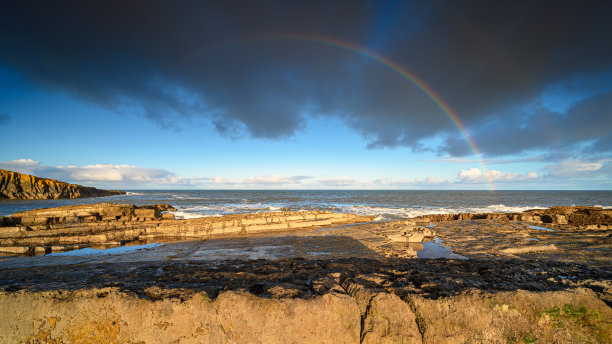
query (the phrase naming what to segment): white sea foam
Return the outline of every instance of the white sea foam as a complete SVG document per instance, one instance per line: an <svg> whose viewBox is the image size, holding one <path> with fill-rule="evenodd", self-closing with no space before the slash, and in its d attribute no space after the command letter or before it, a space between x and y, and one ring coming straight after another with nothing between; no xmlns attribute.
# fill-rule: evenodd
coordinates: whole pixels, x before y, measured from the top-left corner
<svg viewBox="0 0 612 344"><path fill-rule="evenodd" d="M494 212L509 213L517 213L532 209L544 209L544 207L534 206L506 206L502 204L497 204L484 207L422 207L418 208L412 207L404 207L400 208L359 205L346 205L334 208L336 211L369 216L375 216L374 221L382 221L403 218L412 218L420 216L436 214L479 213L490 213ZM275 205L266 205L259 203L238 203L230 204L201 205L181 208L176 211L172 212L179 219L184 219L227 215L228 214L253 213L258 213L288 210L288 208ZM300 209L296 211L307 211L304 209Z"/></svg>
<svg viewBox="0 0 612 344"><path fill-rule="evenodd" d="M176 219L184 219L199 218L208 216L212 216L211 215L207 215L195 213L191 213L180 211L176 211L172 212L168 212L174 214Z"/></svg>
<svg viewBox="0 0 612 344"><path fill-rule="evenodd" d="M195 218L226 215L230 214L251 213L257 213L279 211L287 209L281 206L264 205L260 203L233 203L231 204L225 204L203 205L179 208L178 210L173 212L176 218L180 219Z"/></svg>
<svg viewBox="0 0 612 344"><path fill-rule="evenodd" d="M128 195L143 195L143 193L133 192L131 192L127 191L126 194L126 195L130 196Z"/></svg>
<svg viewBox="0 0 612 344"><path fill-rule="evenodd" d="M598 205L594 205L594 207L600 207L604 209L612 209L612 206L606 206Z"/></svg>
<svg viewBox="0 0 612 344"><path fill-rule="evenodd" d="M360 205L352 206L344 206L339 208L340 212L345 212L369 216L376 216L376 220L403 218L412 218L420 216L438 214L476 213L489 213L493 212L508 213L517 213L532 209L544 209L544 207L534 206L506 206L501 204L482 207L458 207L454 208L434 207L413 208L411 207L402 208L380 207Z"/></svg>

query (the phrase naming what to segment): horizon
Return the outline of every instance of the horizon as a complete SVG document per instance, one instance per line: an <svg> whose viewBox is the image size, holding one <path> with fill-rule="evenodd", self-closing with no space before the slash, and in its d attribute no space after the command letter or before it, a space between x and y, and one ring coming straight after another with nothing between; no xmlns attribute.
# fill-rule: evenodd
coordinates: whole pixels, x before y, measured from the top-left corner
<svg viewBox="0 0 612 344"><path fill-rule="evenodd" d="M607 42L612 33L612 3L504 2L436 3L393 2L281 2L235 4L202 2L198 4L149 2L144 5L114 1L99 3L70 2L62 3L10 3L0 15L0 144L7 148L0 153L0 168L102 189L132 190L359 191L612 191L612 46Z"/></svg>

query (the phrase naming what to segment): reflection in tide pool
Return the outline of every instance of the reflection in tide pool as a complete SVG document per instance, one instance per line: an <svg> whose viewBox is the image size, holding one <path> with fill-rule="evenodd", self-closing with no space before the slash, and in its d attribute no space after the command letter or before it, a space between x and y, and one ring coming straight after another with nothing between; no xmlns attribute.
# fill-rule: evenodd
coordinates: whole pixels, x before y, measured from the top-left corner
<svg viewBox="0 0 612 344"><path fill-rule="evenodd" d="M410 247L417 250L417 257L423 259L434 259L438 258L455 259L468 259L467 257L454 253L451 249L445 246L443 242L440 238L437 237L432 241L415 244L421 247Z"/></svg>
<svg viewBox="0 0 612 344"><path fill-rule="evenodd" d="M73 256L96 255L108 255L128 253L135 251L149 249L157 247L164 245L160 243L151 243L151 244L128 246L123 246L104 249L84 248L65 252L55 253L48 254L47 256Z"/></svg>
<svg viewBox="0 0 612 344"><path fill-rule="evenodd" d="M542 230L547 231L555 232L557 231L549 228L532 225L529 225L530 228L538 230Z"/></svg>

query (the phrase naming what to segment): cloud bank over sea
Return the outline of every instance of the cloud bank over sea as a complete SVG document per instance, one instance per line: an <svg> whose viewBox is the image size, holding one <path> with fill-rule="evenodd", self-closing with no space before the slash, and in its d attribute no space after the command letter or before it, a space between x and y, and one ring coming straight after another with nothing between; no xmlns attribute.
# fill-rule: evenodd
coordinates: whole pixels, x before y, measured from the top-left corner
<svg viewBox="0 0 612 344"><path fill-rule="evenodd" d="M449 189L484 185L492 181L499 185L507 184L511 187L518 185L528 185L534 188L541 182L561 182L565 179L576 178L585 174L589 177L608 175L612 167L611 160L605 160L588 162L584 161L566 160L559 163L547 165L544 173L529 172L524 174L494 170L482 170L476 167L460 170L455 179L441 179L430 177L419 179L407 179L403 180L385 179L361 180L348 177L300 176L261 175L238 179L233 179L215 176L182 177L173 172L162 169L124 165L98 164L82 166L46 166L35 160L25 158L11 161L0 161L0 168L22 173L76 183L98 185L114 188L153 189L193 188L198 189L362 189Z"/></svg>

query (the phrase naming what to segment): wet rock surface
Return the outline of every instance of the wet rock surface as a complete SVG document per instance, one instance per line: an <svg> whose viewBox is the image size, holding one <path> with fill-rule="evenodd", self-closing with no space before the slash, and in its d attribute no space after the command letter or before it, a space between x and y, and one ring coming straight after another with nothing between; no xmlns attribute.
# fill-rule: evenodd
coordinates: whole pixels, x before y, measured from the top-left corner
<svg viewBox="0 0 612 344"><path fill-rule="evenodd" d="M69 265L62 264L0 270L0 289L6 291L26 290L31 291L70 290L111 287L146 298L157 298L146 291L153 286L165 290L173 290L174 296L179 297L195 292L206 291L210 298L214 299L220 291L243 291L266 297L299 297L304 298L341 290L343 284L354 283L373 290L392 292L401 296L414 294L433 299L455 295L473 289L491 292L523 290L538 291L555 291L583 287L590 288L604 298L612 292L612 273L609 269L591 267L587 265L533 260L505 259L501 260L393 259L344 258L340 259L293 259L226 260L214 262L197 260L152 262L148 261L128 262L83 261Z"/></svg>

